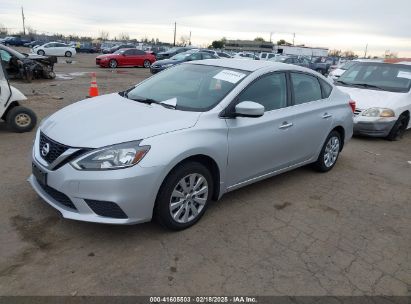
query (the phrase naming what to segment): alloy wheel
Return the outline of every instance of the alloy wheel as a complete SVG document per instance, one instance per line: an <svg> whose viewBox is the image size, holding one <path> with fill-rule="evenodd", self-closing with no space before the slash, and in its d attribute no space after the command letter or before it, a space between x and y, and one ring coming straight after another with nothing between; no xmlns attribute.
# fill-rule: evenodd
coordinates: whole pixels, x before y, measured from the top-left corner
<svg viewBox="0 0 411 304"><path fill-rule="evenodd" d="M340 141L338 137L334 136L333 136L331 137L330 137L326 145L326 147L324 153L324 163L327 168L329 168L334 165L337 159L339 153L340 147Z"/></svg>
<svg viewBox="0 0 411 304"><path fill-rule="evenodd" d="M187 223L196 219L203 209L207 201L209 188L206 178L202 174L194 173L186 176L179 181L175 187L171 195L169 208L172 218L179 223Z"/></svg>

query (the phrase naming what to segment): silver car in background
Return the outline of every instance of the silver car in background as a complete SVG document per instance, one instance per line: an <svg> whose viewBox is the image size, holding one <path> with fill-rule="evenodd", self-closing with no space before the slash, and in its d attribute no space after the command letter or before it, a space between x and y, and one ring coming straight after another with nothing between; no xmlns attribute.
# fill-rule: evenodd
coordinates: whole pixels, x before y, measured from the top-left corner
<svg viewBox="0 0 411 304"><path fill-rule="evenodd" d="M185 229L201 219L211 199L219 199L225 193L269 177L312 163L319 171L326 172L333 168L344 145L351 138L353 131L353 104L348 96L319 74L303 67L264 61L225 59L187 62L166 70L144 81L127 91L84 100L60 110L42 122L36 134L32 157L32 173L28 180L36 192L67 219L113 224L131 224L150 221L154 215L162 224L171 229Z"/></svg>

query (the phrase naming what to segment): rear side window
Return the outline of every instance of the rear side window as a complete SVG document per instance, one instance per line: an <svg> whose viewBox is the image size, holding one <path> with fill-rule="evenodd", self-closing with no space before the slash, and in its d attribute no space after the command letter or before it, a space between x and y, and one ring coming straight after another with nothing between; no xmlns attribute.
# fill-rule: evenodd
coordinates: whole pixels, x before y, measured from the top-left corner
<svg viewBox="0 0 411 304"><path fill-rule="evenodd" d="M266 58L267 56L267 54L263 54L262 53L261 58Z"/></svg>
<svg viewBox="0 0 411 304"><path fill-rule="evenodd" d="M239 102L246 101L251 101L259 103L265 107L265 112L286 107L287 105L287 92L286 77L284 73L277 73L275 74L267 75L257 80L250 85L240 94L239 98Z"/></svg>
<svg viewBox="0 0 411 304"><path fill-rule="evenodd" d="M292 87L294 94L294 101L295 105L301 104L313 101L322 99L322 93L320 84L317 78L314 76L298 73L291 73Z"/></svg>
<svg viewBox="0 0 411 304"><path fill-rule="evenodd" d="M323 98L328 98L331 94L333 88L330 84L325 81L321 79L319 79L322 87L323 94Z"/></svg>
<svg viewBox="0 0 411 304"><path fill-rule="evenodd" d="M141 50L137 50L137 49L134 51L136 55L146 55L146 52L145 52Z"/></svg>

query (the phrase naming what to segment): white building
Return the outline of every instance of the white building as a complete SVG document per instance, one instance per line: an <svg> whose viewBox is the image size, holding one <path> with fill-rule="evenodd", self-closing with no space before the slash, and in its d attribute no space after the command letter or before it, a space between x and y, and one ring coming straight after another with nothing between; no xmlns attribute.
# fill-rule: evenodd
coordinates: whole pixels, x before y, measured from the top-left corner
<svg viewBox="0 0 411 304"><path fill-rule="evenodd" d="M276 53L287 55L306 56L310 56L321 57L328 56L328 53L329 49L325 48L316 48L301 46L296 46L278 45L274 45L273 52Z"/></svg>

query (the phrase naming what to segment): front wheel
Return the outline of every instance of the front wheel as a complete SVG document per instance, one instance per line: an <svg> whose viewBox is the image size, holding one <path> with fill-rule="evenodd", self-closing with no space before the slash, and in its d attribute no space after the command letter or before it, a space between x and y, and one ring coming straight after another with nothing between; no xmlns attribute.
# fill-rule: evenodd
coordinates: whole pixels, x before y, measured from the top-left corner
<svg viewBox="0 0 411 304"><path fill-rule="evenodd" d="M18 133L29 132L35 127L37 120L36 114L30 109L21 106L17 106L12 108L7 115L6 120L8 126L14 131Z"/></svg>
<svg viewBox="0 0 411 304"><path fill-rule="evenodd" d="M143 66L144 64L144 68L150 68L151 66L151 62L149 60L145 60Z"/></svg>
<svg viewBox="0 0 411 304"><path fill-rule="evenodd" d="M337 161L341 148L341 138L340 134L336 131L332 131L328 136L323 146L319 156L317 160L314 164L315 169L321 172L328 172L333 168Z"/></svg>
<svg viewBox="0 0 411 304"><path fill-rule="evenodd" d="M407 115L403 114L402 113L392 128L388 136L387 137L388 140L392 141L396 141L401 139L407 128L409 122L409 118Z"/></svg>
<svg viewBox="0 0 411 304"><path fill-rule="evenodd" d="M109 67L112 68L116 68L118 64L116 60L113 59L109 61Z"/></svg>
<svg viewBox="0 0 411 304"><path fill-rule="evenodd" d="M71 57L72 55L73 54L69 51L66 51L65 53L65 57Z"/></svg>
<svg viewBox="0 0 411 304"><path fill-rule="evenodd" d="M38 52L37 50L37 54L43 56L45 55L45 52L43 50L39 50Z"/></svg>
<svg viewBox="0 0 411 304"><path fill-rule="evenodd" d="M200 163L196 162L187 162L174 169L166 178L163 183L158 194L156 202L155 214L160 223L167 228L174 230L183 230L193 225L202 217L205 212L213 192L213 180L210 171Z"/></svg>

